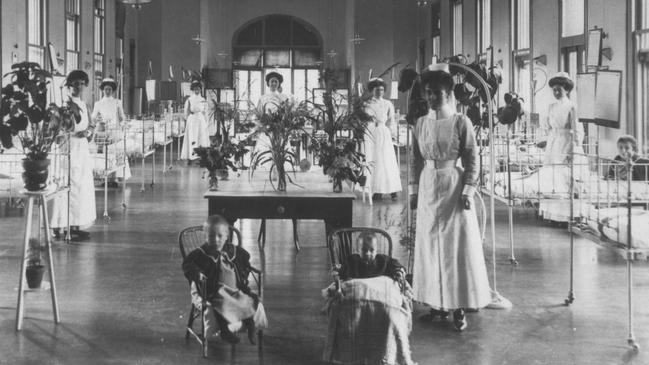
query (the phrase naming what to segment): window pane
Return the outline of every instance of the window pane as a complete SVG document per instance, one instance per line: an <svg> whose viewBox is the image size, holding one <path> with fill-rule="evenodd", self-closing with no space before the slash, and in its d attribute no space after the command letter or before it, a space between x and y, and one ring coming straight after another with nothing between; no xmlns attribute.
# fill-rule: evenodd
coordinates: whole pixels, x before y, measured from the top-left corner
<svg viewBox="0 0 649 365"><path fill-rule="evenodd" d="M462 2L457 2L453 4L453 54L455 55L461 53L463 50L463 46L462 39L463 35L462 28Z"/></svg>
<svg viewBox="0 0 649 365"><path fill-rule="evenodd" d="M258 105L262 94L263 83L262 75L262 71L250 71L250 81L249 85L250 89L250 100L253 106ZM286 82L286 77L285 80Z"/></svg>
<svg viewBox="0 0 649 365"><path fill-rule="evenodd" d="M315 30L300 23L301 22L293 21L293 45L308 46L318 46L320 43L318 37L315 32Z"/></svg>
<svg viewBox="0 0 649 365"><path fill-rule="evenodd" d="M491 0L482 0L482 30L481 34L482 36L481 41L482 43L481 52L486 52L487 47L489 47L491 43Z"/></svg>
<svg viewBox="0 0 649 365"><path fill-rule="evenodd" d="M27 7L28 5L28 43L38 45L42 45L42 22L41 22L43 14L40 12L42 11L41 4L41 0L28 0Z"/></svg>
<svg viewBox="0 0 649 365"><path fill-rule="evenodd" d="M44 62L44 48L32 46L28 46L28 61L31 62L35 62L41 65L42 67L45 63Z"/></svg>
<svg viewBox="0 0 649 365"><path fill-rule="evenodd" d="M247 101L249 100L248 77L248 71L242 70L234 70L234 83L237 95L237 99L239 100L237 107L239 109L247 110L248 108Z"/></svg>
<svg viewBox="0 0 649 365"><path fill-rule="evenodd" d="M293 67L313 67L318 66L319 62L321 62L321 51L318 47L318 49L297 49L293 51Z"/></svg>
<svg viewBox="0 0 649 365"><path fill-rule="evenodd" d="M78 60L79 56L77 52L72 52L68 51L67 53L66 51L66 73L79 68L78 65Z"/></svg>
<svg viewBox="0 0 649 365"><path fill-rule="evenodd" d="M516 25L516 49L525 49L530 47L530 40L529 42L530 34L529 23L530 9L530 5L529 0L517 0L516 7L516 11L515 15L516 19L515 23Z"/></svg>
<svg viewBox="0 0 649 365"><path fill-rule="evenodd" d="M265 44L270 45L274 45L287 46L291 44L291 18L286 16L268 16L265 21Z"/></svg>
<svg viewBox="0 0 649 365"><path fill-rule="evenodd" d="M584 34L584 12L585 8L584 4L584 0L562 0L562 37L569 37Z"/></svg>
<svg viewBox="0 0 649 365"><path fill-rule="evenodd" d="M290 67L290 54L288 50L265 50L264 53L264 66L277 67Z"/></svg>
<svg viewBox="0 0 649 365"><path fill-rule="evenodd" d="M297 101L301 101L305 100L306 96L306 70L302 69L296 69L293 71L294 83L294 91L293 95Z"/></svg>
<svg viewBox="0 0 649 365"><path fill-rule="evenodd" d="M261 61L262 51L258 49L251 50L241 49L235 49L234 53L235 53L234 57L235 63L239 63L240 66L257 67L261 67Z"/></svg>
<svg viewBox="0 0 649 365"><path fill-rule="evenodd" d="M257 21L239 32L236 41L236 45L260 45L263 43L262 36L262 21Z"/></svg>
<svg viewBox="0 0 649 365"><path fill-rule="evenodd" d="M306 74L307 76L307 95L311 95L312 90L320 87L320 81L319 83L320 74L319 70L313 69L309 69ZM344 87L348 87L345 85L339 85L340 88Z"/></svg>

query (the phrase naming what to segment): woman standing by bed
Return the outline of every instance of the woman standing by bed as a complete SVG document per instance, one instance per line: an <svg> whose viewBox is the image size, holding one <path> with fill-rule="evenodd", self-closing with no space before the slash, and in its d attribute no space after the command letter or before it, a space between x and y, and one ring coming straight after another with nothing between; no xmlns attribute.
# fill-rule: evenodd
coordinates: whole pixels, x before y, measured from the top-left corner
<svg viewBox="0 0 649 365"><path fill-rule="evenodd" d="M199 157L194 153L194 148L201 147L209 147L210 145L208 126L204 115L205 111L206 101L201 95L201 91L202 87L200 81L193 81L191 84L192 95L187 100L184 106L186 121L185 134L181 154L181 159L188 160L188 165Z"/></svg>
<svg viewBox="0 0 649 365"><path fill-rule="evenodd" d="M414 299L431 307L431 317L438 315L444 318L453 310L453 322L456 329L461 331L467 326L464 314L466 308L482 308L490 303L491 297L478 222L473 199L478 174L476 141L470 120L464 115L457 113L451 98L454 82L446 64L431 66L421 77L422 92L431 109L428 114L417 119L413 132L413 172L412 181L420 184L409 187L412 206L417 208L417 216L413 280ZM463 168L457 165L457 160L461 160Z"/></svg>
<svg viewBox="0 0 649 365"><path fill-rule="evenodd" d="M556 100L548 107L548 114L541 127L545 132L547 137L547 141L544 159L544 164L562 164L567 162L574 148L574 153L583 153L582 144L584 135L583 126L577 122L577 108L575 103L569 99L570 93L574 87L574 83L567 72L559 72L554 77L549 80L549 85L552 89L553 95Z"/></svg>

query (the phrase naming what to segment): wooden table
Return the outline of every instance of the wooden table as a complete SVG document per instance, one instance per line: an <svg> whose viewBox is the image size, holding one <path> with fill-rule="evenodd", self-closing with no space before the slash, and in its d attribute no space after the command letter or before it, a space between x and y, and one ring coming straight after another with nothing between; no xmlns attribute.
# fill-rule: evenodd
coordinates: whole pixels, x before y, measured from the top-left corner
<svg viewBox="0 0 649 365"><path fill-rule="evenodd" d="M275 192L266 178L268 174L261 170L250 181L246 175L235 179L220 182L219 191L208 191L203 195L208 201L208 215L218 214L222 215L232 224L238 219L312 219L324 221L327 235L334 229L352 226L352 204L355 196L352 192L332 193L332 185L321 171L305 173L297 173L295 181L301 186L295 186L289 183L286 192ZM264 240L259 240L260 251L264 251L265 245Z"/></svg>

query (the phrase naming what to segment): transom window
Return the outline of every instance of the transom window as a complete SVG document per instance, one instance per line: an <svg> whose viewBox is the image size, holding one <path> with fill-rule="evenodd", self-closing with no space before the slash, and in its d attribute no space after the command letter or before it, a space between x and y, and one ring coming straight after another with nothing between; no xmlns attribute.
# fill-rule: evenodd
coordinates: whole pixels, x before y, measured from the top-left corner
<svg viewBox="0 0 649 365"><path fill-rule="evenodd" d="M93 25L94 33L94 64L95 80L101 80L104 75L105 43L105 0L94 0L94 27ZM101 93L99 89L100 82L94 82L95 88L94 92L96 101L101 97Z"/></svg>
<svg viewBox="0 0 649 365"><path fill-rule="evenodd" d="M461 1L455 1L452 5L452 29L453 41L452 54L455 55L459 54L463 52L463 29L462 31L463 23L463 7Z"/></svg>

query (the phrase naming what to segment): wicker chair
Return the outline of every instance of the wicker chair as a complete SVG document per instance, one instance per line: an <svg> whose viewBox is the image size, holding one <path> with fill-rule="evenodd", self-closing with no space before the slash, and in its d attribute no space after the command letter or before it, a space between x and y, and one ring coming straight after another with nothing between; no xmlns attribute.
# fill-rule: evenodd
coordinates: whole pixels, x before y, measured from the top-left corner
<svg viewBox="0 0 649 365"><path fill-rule="evenodd" d="M358 237L362 234L369 233L375 234L377 238L377 254L383 254L392 258L392 240L389 234L382 229L366 227L352 227L339 229L334 231L329 234L327 241L334 279L338 288L340 288L340 277L339 272L342 266L352 254L361 253L361 245L358 241Z"/></svg>
<svg viewBox="0 0 649 365"><path fill-rule="evenodd" d="M185 336L188 340L191 334L201 345L203 356L207 358L208 348L208 341L206 340L205 315L205 308L207 308L207 301L202 297L201 309L192 303L189 313ZM194 226L183 229L180 233L178 240L183 261L189 253L202 245L205 241L205 237L202 226ZM250 275L255 282L258 296L261 301L263 298L262 272L258 268L251 267ZM230 236L230 243L236 246L240 246L242 242L241 232L234 227L230 227L231 231ZM257 334L258 340L258 351L261 360L263 353L263 331L259 329ZM201 321L201 327L197 330L193 328L193 321L200 317ZM199 287L203 289L201 292L205 292L205 282L194 283ZM234 352L234 345L232 349Z"/></svg>

